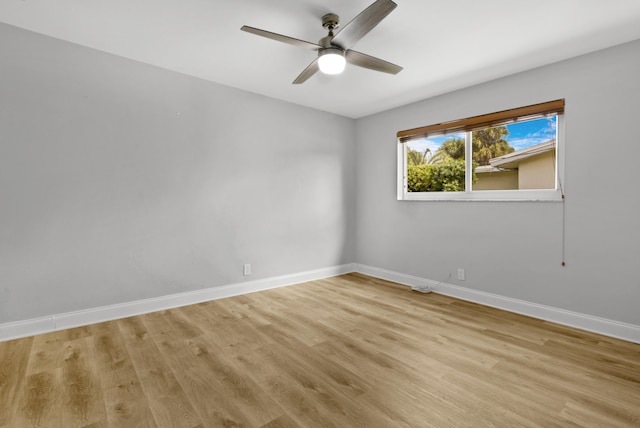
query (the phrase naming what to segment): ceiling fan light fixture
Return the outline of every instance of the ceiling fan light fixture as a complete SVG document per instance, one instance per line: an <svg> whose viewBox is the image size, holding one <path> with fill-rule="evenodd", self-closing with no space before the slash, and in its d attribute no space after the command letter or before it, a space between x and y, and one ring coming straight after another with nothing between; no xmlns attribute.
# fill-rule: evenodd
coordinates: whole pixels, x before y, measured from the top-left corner
<svg viewBox="0 0 640 428"><path fill-rule="evenodd" d="M382 21L382 20L398 6L393 0L376 0L346 25L342 29L338 34L334 36L334 32L339 26L340 17L332 12L322 16L322 27L329 33L316 43L310 42L249 26L242 26L241 30L249 33L316 52L318 56L294 79L293 84L302 84L319 71L324 74L340 74L345 70L346 61L355 66L391 74L396 74L401 71L401 67L378 58L374 57L352 50L351 47Z"/></svg>
<svg viewBox="0 0 640 428"><path fill-rule="evenodd" d="M325 74L333 75L342 73L345 68L346 62L343 50L336 48L331 47L319 50L318 66L321 72Z"/></svg>

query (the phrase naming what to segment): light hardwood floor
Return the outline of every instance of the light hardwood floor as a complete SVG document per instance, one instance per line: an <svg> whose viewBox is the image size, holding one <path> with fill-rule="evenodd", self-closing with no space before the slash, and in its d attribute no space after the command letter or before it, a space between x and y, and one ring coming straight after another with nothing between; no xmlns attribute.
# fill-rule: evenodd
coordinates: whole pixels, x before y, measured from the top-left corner
<svg viewBox="0 0 640 428"><path fill-rule="evenodd" d="M571 427L640 427L640 345L634 344L434 294L419 294L403 286L356 274L344 276L0 343L0 427L351 427Z"/></svg>

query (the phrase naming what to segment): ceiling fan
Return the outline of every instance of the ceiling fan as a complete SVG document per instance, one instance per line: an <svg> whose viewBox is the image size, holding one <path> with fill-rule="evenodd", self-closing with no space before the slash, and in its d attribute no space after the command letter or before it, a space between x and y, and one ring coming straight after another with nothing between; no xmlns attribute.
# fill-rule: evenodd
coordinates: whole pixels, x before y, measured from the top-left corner
<svg viewBox="0 0 640 428"><path fill-rule="evenodd" d="M335 36L333 31L339 27L339 16L330 12L322 17L322 25L329 33L317 43L313 43L245 25L240 30L250 33L317 52L318 56L293 82L293 84L300 84L304 82L318 71L328 74L339 74L344 70L346 62L358 66L391 74L396 74L401 71L402 67L380 59L349 49L377 25L392 11L396 8L397 4L390 0L377 0L346 25Z"/></svg>

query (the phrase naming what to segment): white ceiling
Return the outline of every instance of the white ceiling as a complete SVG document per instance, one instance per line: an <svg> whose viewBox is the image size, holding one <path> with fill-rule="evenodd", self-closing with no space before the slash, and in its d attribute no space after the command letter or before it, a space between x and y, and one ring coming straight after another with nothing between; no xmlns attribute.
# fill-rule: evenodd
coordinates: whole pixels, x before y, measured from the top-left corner
<svg viewBox="0 0 640 428"><path fill-rule="evenodd" d="M339 76L316 75L301 85L291 85L292 80L316 57L313 52L239 31L244 24L314 42L326 35L320 21L322 14L333 12L339 15L343 26L374 1L372 0L67 0L1 0L0 5L0 22L204 79L318 109L356 118L475 84L640 38L640 0L542 0L530 1L506 0L395 0L399 7L352 48L403 66L404 70L394 76L350 66Z"/></svg>

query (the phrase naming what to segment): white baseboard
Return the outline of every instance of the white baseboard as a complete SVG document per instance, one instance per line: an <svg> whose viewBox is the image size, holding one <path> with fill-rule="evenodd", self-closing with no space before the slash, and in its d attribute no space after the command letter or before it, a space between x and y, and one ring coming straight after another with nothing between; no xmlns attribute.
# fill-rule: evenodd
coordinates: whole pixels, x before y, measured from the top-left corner
<svg viewBox="0 0 640 428"><path fill-rule="evenodd" d="M640 326L565 310L502 296L475 290L443 282L433 292L484 305L576 328L640 344ZM367 275L414 287L422 286L434 287L440 282L360 264L355 264L355 271Z"/></svg>
<svg viewBox="0 0 640 428"><path fill-rule="evenodd" d="M355 272L413 287L418 286L438 287L434 292L468 301L573 327L640 344L640 326L615 321L479 291L441 282L360 264L353 263L293 274L187 292L72 312L21 321L0 324L0 341L4 341L24 337L137 315L275 288Z"/></svg>
<svg viewBox="0 0 640 428"><path fill-rule="evenodd" d="M0 341L4 341L39 334L97 323L162 310L183 306L275 288L326 278L355 271L355 264L347 264L287 275L221 286L119 304L105 306L21 321L0 324Z"/></svg>

